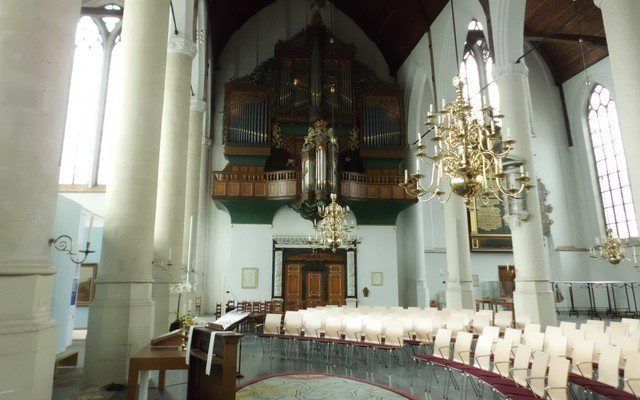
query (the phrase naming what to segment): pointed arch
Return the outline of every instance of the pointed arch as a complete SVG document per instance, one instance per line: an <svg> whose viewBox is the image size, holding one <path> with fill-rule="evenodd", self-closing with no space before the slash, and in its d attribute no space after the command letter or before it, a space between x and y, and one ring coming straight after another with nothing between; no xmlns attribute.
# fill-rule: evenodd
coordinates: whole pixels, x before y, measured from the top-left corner
<svg viewBox="0 0 640 400"><path fill-rule="evenodd" d="M634 208L626 161L618 117L617 106L608 89L601 84L596 84L591 92L587 108L587 118L597 177L597 181L606 227L612 229L614 234L620 238L638 237L638 226Z"/></svg>

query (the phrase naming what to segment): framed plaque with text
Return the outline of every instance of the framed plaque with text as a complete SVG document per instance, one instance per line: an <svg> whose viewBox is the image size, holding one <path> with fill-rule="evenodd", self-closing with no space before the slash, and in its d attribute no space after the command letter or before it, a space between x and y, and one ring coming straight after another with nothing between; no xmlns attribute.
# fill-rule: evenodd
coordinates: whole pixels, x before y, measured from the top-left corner
<svg viewBox="0 0 640 400"><path fill-rule="evenodd" d="M490 199L486 205L479 201L472 203L468 209L470 242L470 248L472 252L512 252L512 247L511 234L510 229L503 217L507 205L496 199Z"/></svg>

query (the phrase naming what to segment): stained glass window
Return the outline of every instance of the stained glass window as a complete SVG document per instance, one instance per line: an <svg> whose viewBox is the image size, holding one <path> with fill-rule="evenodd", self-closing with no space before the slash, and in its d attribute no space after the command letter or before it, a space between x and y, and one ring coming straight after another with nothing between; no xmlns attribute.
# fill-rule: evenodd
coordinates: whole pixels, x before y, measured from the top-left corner
<svg viewBox="0 0 640 400"><path fill-rule="evenodd" d="M594 89L589 100L588 119L590 134L606 226L612 229L614 234L620 238L638 237L638 227L632 197L619 123L616 105L608 89L598 83Z"/></svg>

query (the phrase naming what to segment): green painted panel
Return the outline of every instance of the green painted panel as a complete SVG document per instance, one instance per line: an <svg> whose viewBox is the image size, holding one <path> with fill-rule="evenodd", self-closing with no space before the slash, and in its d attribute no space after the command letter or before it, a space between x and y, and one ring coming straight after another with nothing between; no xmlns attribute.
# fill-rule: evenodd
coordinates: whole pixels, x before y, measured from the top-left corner
<svg viewBox="0 0 640 400"><path fill-rule="evenodd" d="M284 205L288 204L291 200L277 200L255 199L218 199L214 201L218 207L227 211L230 215L232 224L260 224L271 225L276 212Z"/></svg>
<svg viewBox="0 0 640 400"><path fill-rule="evenodd" d="M416 202L416 200L387 200L365 201L358 201L345 199L346 204L352 209L356 217L358 225L390 225L395 226L397 217L399 213Z"/></svg>
<svg viewBox="0 0 640 400"><path fill-rule="evenodd" d="M226 157L229 161L230 164L237 165L255 165L264 166L265 162L269 155L226 155Z"/></svg>

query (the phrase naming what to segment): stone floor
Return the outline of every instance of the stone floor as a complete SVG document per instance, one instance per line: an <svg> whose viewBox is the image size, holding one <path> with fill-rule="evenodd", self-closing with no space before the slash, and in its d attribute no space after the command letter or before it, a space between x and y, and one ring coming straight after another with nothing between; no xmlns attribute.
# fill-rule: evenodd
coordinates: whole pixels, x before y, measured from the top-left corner
<svg viewBox="0 0 640 400"><path fill-rule="evenodd" d="M309 352L305 347L291 349L283 347L281 341L277 341L270 355L268 351L268 345L251 334L246 334L242 341L241 371L245 377L237 382L240 384L259 377L286 372L317 372L357 378L391 387L408 393L418 398L429 399L443 398L445 383L450 382L443 370L434 369L438 380L434 380L433 372L417 367L410 361L409 350L404 356L389 358L388 354L379 353L372 358L371 353L352 355L337 351L331 362L327 362L326 354L321 347ZM75 368L59 368L54 379L53 400L125 400L125 392L108 392L98 388L85 387L82 382L82 370L84 354L84 341L74 341L73 347L79 350L79 366ZM149 400L184 400L186 396L187 371L174 371L167 373L166 389L162 393L157 390L157 376L152 375L149 393ZM456 390L453 385L449 385L448 397L454 399L463 398L463 390ZM491 393L485 389L483 398L492 398ZM582 321L562 316L561 320ZM264 353L262 344L266 346ZM458 375L457 380L463 381Z"/></svg>

